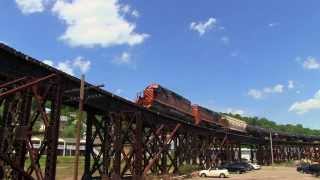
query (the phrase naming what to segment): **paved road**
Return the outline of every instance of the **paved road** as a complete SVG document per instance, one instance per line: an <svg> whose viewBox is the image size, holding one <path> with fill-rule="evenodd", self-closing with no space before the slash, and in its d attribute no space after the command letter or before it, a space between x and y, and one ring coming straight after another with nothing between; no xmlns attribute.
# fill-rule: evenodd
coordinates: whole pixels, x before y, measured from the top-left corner
<svg viewBox="0 0 320 180"><path fill-rule="evenodd" d="M262 170L250 172L248 173L237 175L239 174L232 174L230 178L228 179L243 180L311 180L320 179L309 175L297 173L295 167L263 167ZM191 178L201 180L207 179L210 180L217 179L219 178Z"/></svg>

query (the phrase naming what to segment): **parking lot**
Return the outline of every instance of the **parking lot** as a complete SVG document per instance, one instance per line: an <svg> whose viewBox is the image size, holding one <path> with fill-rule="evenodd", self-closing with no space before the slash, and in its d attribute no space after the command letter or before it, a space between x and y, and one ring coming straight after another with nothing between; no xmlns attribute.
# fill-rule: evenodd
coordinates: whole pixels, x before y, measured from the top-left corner
<svg viewBox="0 0 320 180"><path fill-rule="evenodd" d="M296 171L296 167L286 167L278 166L276 167L264 167L260 170L247 173L243 174L231 174L229 179L242 180L309 180L320 179L307 174L302 174ZM194 179L220 179L218 178L202 178L199 177L195 178L191 178Z"/></svg>

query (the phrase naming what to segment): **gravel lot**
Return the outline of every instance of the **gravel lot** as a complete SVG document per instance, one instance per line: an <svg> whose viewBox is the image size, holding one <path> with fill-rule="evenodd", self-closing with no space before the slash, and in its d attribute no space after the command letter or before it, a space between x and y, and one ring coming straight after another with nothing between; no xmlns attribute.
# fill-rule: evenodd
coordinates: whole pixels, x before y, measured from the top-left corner
<svg viewBox="0 0 320 180"><path fill-rule="evenodd" d="M295 167L263 167L260 171L255 171L243 174L231 174L231 177L228 179L243 180L311 180L320 179L306 174L301 174L297 172ZM218 178L191 178L193 179L197 179L201 180L206 179L220 179Z"/></svg>

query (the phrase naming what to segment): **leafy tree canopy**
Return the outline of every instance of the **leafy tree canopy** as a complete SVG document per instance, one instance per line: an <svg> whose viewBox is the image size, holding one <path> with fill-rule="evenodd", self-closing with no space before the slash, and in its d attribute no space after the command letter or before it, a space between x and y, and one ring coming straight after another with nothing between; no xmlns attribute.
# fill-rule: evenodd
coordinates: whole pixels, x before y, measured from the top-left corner
<svg viewBox="0 0 320 180"><path fill-rule="evenodd" d="M240 116L242 115L236 114L232 114L230 113L226 115L228 115L232 117L237 118L246 122L250 125L254 125L259 126L263 128L266 128L271 129L275 131L286 132L286 133L303 135L310 136L320 136L320 130L312 129L303 127L303 125L301 124L295 124L297 125L289 124L277 124L277 123L266 118L252 117Z"/></svg>

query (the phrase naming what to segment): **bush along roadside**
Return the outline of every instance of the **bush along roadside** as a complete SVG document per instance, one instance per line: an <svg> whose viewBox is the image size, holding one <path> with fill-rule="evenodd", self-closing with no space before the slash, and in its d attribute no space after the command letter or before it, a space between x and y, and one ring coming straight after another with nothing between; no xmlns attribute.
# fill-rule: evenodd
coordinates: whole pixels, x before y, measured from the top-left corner
<svg viewBox="0 0 320 180"><path fill-rule="evenodd" d="M198 165L186 164L184 165L183 165L178 168L181 175L183 175L185 177L192 177L194 172L199 170L199 166Z"/></svg>

